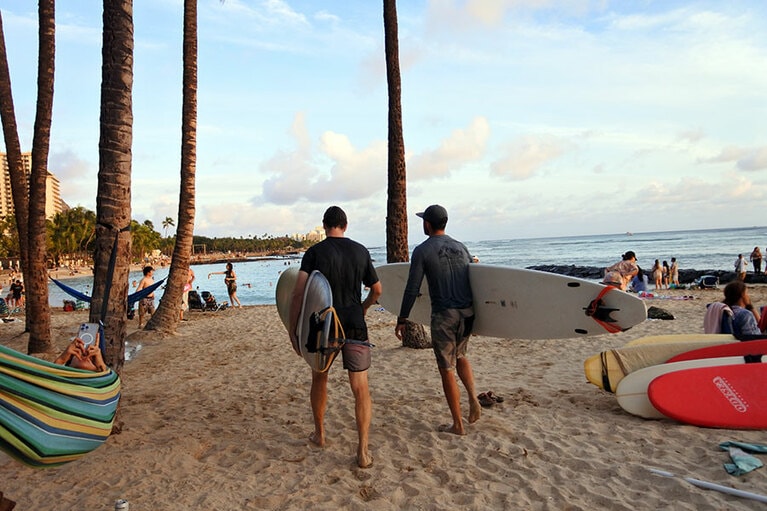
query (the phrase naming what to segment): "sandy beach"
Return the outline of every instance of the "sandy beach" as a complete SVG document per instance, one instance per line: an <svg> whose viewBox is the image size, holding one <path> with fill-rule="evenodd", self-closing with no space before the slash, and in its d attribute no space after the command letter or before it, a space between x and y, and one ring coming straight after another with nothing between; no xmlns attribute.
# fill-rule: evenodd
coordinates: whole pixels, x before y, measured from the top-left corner
<svg viewBox="0 0 767 511"><path fill-rule="evenodd" d="M666 421L645 420L624 413L613 396L586 382L582 361L600 351L649 335L701 332L705 303L721 299L721 290L671 290L646 303L672 312L675 320L648 320L626 332L574 339L538 341L474 337L469 349L479 392L491 390L506 401L483 410L482 420L468 427L468 436L460 437L436 431L449 417L432 351L403 349L393 334L395 317L382 309L368 312L371 340L376 345L370 379L374 408L370 442L375 464L369 469L357 469L353 399L340 363L331 369L327 419L328 445L320 450L307 440L312 427L309 399L310 372L305 362L293 353L274 305L187 315L176 336L165 338L136 329L136 320L130 322L128 342L143 346L125 366L120 416L122 432L81 460L53 469L31 469L0 453L0 492L17 503L16 510L113 510L115 499L128 499L131 510L371 509L382 510L416 509L625 510L651 509L724 510L764 509L764 504L694 487L679 478L663 478L647 471L652 467L757 493L767 494L767 471L763 468L737 478L727 474L722 466L729 458L717 445L726 440L766 443L765 432L705 429ZM61 350L87 315L85 311L67 312L54 311L53 338ZM0 324L0 343L24 352L28 341L21 322ZM767 286L750 289L754 304L767 304Z"/></svg>

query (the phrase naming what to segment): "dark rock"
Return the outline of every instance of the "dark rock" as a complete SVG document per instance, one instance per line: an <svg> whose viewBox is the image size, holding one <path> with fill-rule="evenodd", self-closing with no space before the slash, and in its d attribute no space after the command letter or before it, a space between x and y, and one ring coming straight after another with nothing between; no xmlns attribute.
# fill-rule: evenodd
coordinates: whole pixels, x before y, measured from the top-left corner
<svg viewBox="0 0 767 511"><path fill-rule="evenodd" d="M542 271L585 279L590 280L601 280L604 274L604 268L589 266L563 265L538 265L528 267L527 269ZM701 276L708 275L718 276L720 284L725 284L735 279L736 275L733 271L713 270L680 269L679 274L680 280L680 284L692 284L698 280ZM767 274L762 274L747 273L746 284L767 284ZM650 272L645 270L645 274L650 276Z"/></svg>
<svg viewBox="0 0 767 511"><path fill-rule="evenodd" d="M672 320L676 318L672 314L665 310L661 308L653 306L650 306L647 311L647 315L648 319Z"/></svg>

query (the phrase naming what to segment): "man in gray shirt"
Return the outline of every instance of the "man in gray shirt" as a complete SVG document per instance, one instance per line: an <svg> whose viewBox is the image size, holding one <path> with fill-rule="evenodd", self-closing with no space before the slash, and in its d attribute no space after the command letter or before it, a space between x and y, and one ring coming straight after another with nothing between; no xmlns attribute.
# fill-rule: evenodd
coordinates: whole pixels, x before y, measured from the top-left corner
<svg viewBox="0 0 767 511"><path fill-rule="evenodd" d="M416 300L424 275L427 279L431 303L431 328L432 344L453 423L441 426L439 430L459 435L465 434L460 405L460 390L452 371L456 370L469 396L469 423L473 423L480 419L481 408L475 392L472 368L466 354L474 316L471 289L469 281L469 265L472 259L466 247L460 242L445 234L445 229L448 217L445 208L439 205L431 205L424 212L416 214L423 219L423 229L428 239L414 249L409 273L395 332L401 340L406 328L405 323Z"/></svg>

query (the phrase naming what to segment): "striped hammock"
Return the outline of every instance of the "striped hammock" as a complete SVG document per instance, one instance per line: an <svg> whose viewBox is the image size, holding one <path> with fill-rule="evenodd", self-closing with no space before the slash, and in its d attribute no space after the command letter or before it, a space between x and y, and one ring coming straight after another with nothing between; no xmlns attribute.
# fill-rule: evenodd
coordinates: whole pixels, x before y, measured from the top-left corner
<svg viewBox="0 0 767 511"><path fill-rule="evenodd" d="M103 372L95 372L59 365L24 354L0 345L0 449L22 462L35 467L53 467L78 459L105 442L111 431L120 395L120 381L118 375L109 369Z"/></svg>

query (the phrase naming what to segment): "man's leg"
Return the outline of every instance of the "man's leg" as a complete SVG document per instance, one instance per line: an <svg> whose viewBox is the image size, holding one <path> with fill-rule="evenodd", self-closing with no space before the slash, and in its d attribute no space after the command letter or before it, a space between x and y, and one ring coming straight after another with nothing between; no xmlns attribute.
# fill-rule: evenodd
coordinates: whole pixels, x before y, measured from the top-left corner
<svg viewBox="0 0 767 511"><path fill-rule="evenodd" d="M312 371L312 383L310 397L311 405L315 428L314 432L310 434L309 439L318 446L323 447L325 443L324 428L324 416L327 400L327 388L328 372L321 372Z"/></svg>
<svg viewBox="0 0 767 511"><path fill-rule="evenodd" d="M455 378L454 371L450 369L439 368L444 393L452 416L453 425L442 425L439 429L444 432L448 432L459 435L465 435L462 420L460 404L460 390Z"/></svg>
<svg viewBox="0 0 767 511"><path fill-rule="evenodd" d="M469 423L474 423L481 417L481 406L476 395L473 372L471 365L467 357L464 356L457 359L456 366L458 375L460 378L468 394L470 407L469 419Z"/></svg>
<svg viewBox="0 0 767 511"><path fill-rule="evenodd" d="M372 415L372 401L370 396L367 371L359 371L355 372L349 371L349 378L351 389L355 398L355 414L359 440L357 454L357 462L359 467L366 468L372 465L373 459L369 452L368 445L368 440L370 424Z"/></svg>

